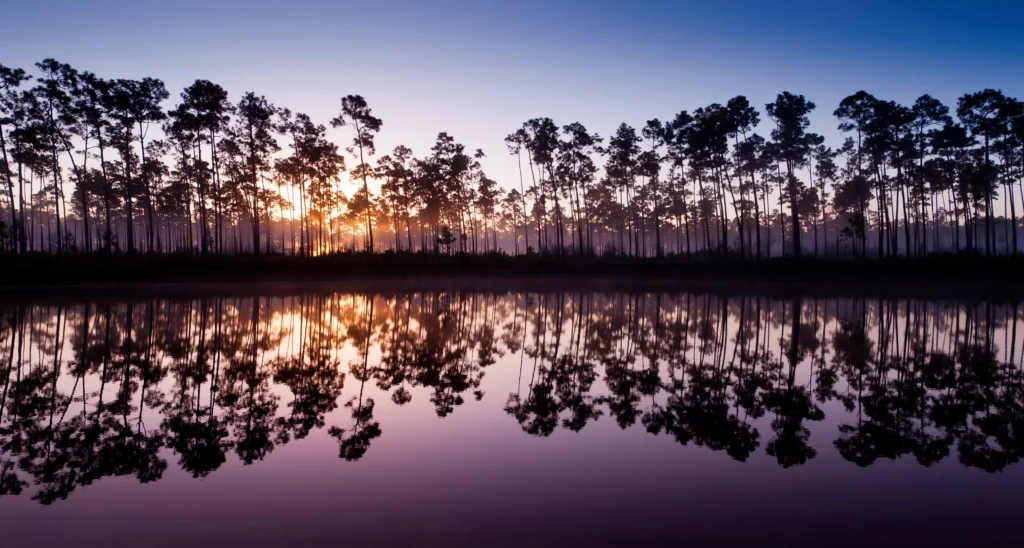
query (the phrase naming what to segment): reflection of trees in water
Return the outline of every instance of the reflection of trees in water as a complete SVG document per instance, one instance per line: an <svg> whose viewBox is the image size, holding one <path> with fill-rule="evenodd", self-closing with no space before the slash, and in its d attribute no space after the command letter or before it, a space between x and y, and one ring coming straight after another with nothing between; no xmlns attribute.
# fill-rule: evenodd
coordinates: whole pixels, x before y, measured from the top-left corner
<svg viewBox="0 0 1024 548"><path fill-rule="evenodd" d="M596 378L595 364L591 361L584 336L585 324L592 319L585 312L590 306L590 296L582 296L568 303L565 295L542 295L526 300L523 312L524 323L531 323L533 344L524 344L523 356L532 359L528 379L524 380L521 368L518 392L509 395L505 410L515 416L527 433L548 436L560 426L577 432L601 414L595 397L589 393ZM522 392L522 382L527 382L525 396ZM549 324L548 314L554 315ZM518 322L518 313L512 322Z"/></svg>
<svg viewBox="0 0 1024 548"><path fill-rule="evenodd" d="M18 475L19 470L31 478L37 489L32 497L46 504L65 498L77 487L107 476L135 476L141 483L160 479L167 465L158 455L166 437L159 428L147 428L143 415L144 408L152 408L161 396L155 386L165 371L153 358L154 303L113 312L108 305L101 315L91 315L88 308L82 316L71 317L72 311L59 306L50 311L20 308L4 311L8 360L2 399L0 425L4 491L18 493L27 482ZM89 345L90 335L100 329L109 334L113 328L122 333L119 344ZM75 347L73 358L66 361L64 354L69 342ZM98 387L86 385L88 380L100 383Z"/></svg>
<svg viewBox="0 0 1024 548"><path fill-rule="evenodd" d="M364 390L366 382L370 379L369 361L370 345L373 334L374 300L367 296L363 299L366 319L365 327L361 324L353 325L349 333L353 345L360 349L360 359L350 364L351 373L360 383L359 395L346 403L346 407L351 409L353 424L348 432L336 426L332 426L329 431L330 435L338 439L340 447L339 456L349 461L359 460L369 448L370 442L381 435L379 423L373 421L374 401L368 397L364 403Z"/></svg>
<svg viewBox="0 0 1024 548"><path fill-rule="evenodd" d="M214 298L66 305L0 306L0 495L26 492L45 504L67 497L73 490L107 476L132 476L143 482L160 479L170 460L197 478L214 472L234 454L245 465L264 459L274 448L323 429L338 440L340 458L362 459L382 432L371 390L383 391L398 406L422 394L443 419L470 400L485 398L485 371L507 355L506 367L516 368L517 386L505 399L505 410L528 434L547 437L561 430L577 432L605 416L621 428L642 427L650 433L727 454L741 462L762 451L785 468L806 463L831 443L843 458L859 465L908 456L927 466L953 455L963 465L991 472L1016 464L1024 453L1024 393L1016 306L865 299L768 299L759 297L642 293L579 293L495 294L444 292L388 295L309 295L286 298ZM827 413L841 413L838 430L829 434L811 427Z"/></svg>

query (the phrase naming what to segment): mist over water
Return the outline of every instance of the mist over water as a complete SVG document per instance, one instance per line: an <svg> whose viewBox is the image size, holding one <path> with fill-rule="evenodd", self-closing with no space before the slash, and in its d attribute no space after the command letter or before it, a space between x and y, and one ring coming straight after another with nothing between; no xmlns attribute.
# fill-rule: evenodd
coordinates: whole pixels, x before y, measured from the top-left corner
<svg viewBox="0 0 1024 548"><path fill-rule="evenodd" d="M576 292L462 290L224 295L206 291L164 298L124 296L0 300L0 521L4 546L166 546L489 545L769 544L782 541L798 545L1015 543L1021 503L1024 412L1024 312L1014 303L954 299L791 297L679 292L599 291L583 288Z"/></svg>

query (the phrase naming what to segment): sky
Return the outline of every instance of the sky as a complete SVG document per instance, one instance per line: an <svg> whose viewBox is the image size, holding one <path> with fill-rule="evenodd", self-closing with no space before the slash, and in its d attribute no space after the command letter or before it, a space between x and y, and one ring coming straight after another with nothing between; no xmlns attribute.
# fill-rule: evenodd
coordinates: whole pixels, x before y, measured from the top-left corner
<svg viewBox="0 0 1024 548"><path fill-rule="evenodd" d="M670 119L678 112L744 95L763 113L759 133L769 134L772 123L764 118L763 106L783 90L804 95L817 105L810 126L836 148L842 143L832 112L842 98L863 88L878 97L908 104L927 92L953 107L959 95L991 87L1024 99L1024 2L992 1L957 2L726 0L707 2L531 0L408 0L241 2L179 0L172 2L90 0L47 0L5 5L0 16L0 64L27 68L47 56L107 78L160 77L172 95L166 107L176 105L180 91L196 79L207 79L226 87L234 101L248 90L326 125L339 112L342 95L362 94L384 125L377 141L379 155L402 143L424 156L440 131L446 131L469 150L484 149L483 169L508 189L519 184L515 157L509 155L503 139L528 119L547 116L561 126L576 121L606 137L623 121L639 128L650 118ZM346 128L329 129L329 136L345 147L351 143Z"/></svg>

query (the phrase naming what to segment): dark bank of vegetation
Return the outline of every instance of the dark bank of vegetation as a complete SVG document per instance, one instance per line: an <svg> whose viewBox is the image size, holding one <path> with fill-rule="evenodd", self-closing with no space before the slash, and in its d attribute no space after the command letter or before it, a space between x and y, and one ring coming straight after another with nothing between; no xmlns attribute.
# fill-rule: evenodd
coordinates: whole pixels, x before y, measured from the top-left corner
<svg viewBox="0 0 1024 548"><path fill-rule="evenodd" d="M503 285L497 280L538 279L549 281L617 280L699 282L705 284L751 283L761 285L783 284L817 287L835 285L949 286L968 291L982 289L1008 291L1018 285L1024 273L1024 255L995 256L939 254L923 258L887 257L877 259L773 258L754 263L736 257L712 260L671 256L659 258L637 258L622 256L560 258L554 255L513 256L499 253L444 255L387 252L383 253L348 253L309 257L282 255L239 255L203 257L185 254L157 255L55 255L38 254L19 257L0 270L0 285L15 288L80 284L95 285L137 283L232 282L292 281L297 282L386 279L420 280L446 278L457 280L495 280L496 290Z"/></svg>
<svg viewBox="0 0 1024 548"><path fill-rule="evenodd" d="M834 106L837 128L848 137L835 148L811 130L808 116L818 105L801 95L783 91L760 111L743 96L645 121L638 129L624 122L605 139L578 122L561 125L546 116L527 120L504 140L518 163L518 175L500 183L482 171L483 150L468 148L443 131L431 149L419 157L405 145L378 156L374 142L384 124L361 95L346 95L330 125L347 135L344 149L330 139L327 127L251 92L234 99L216 83L198 79L168 105L171 94L159 79L108 79L48 58L36 64L35 74L0 65L0 244L5 254L183 254L206 256L273 254L307 256L354 252L410 252L437 255L506 253L512 255L545 254L586 266L594 255L660 258L671 254L756 261L774 257L924 257L937 253L1013 254L1019 252L1016 206L1024 188L1024 103L992 88L962 95L952 108L925 94L908 107L859 90ZM226 267L221 261L210 263L209 271Z"/></svg>

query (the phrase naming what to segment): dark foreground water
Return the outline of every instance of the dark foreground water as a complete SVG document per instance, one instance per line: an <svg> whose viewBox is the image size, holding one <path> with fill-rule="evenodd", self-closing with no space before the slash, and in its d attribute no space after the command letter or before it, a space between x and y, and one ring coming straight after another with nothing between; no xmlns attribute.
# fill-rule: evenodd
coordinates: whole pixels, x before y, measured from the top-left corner
<svg viewBox="0 0 1024 548"><path fill-rule="evenodd" d="M331 293L264 296L78 297L0 301L0 547L41 546L603 546L607 545L1014 546L1024 543L1024 346L1023 311L1008 303L947 300L733 296L673 293L587 292L501 292Z"/></svg>

